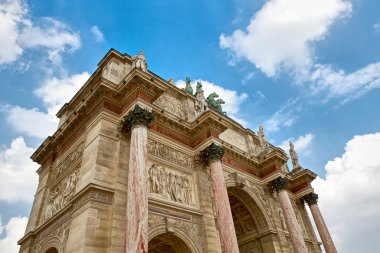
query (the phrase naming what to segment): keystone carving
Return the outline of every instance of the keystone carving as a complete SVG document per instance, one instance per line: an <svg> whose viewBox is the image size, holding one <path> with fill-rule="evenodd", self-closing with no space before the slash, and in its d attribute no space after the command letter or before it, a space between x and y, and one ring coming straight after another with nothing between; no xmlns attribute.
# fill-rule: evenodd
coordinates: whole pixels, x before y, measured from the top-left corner
<svg viewBox="0 0 380 253"><path fill-rule="evenodd" d="M136 105L134 109L131 111L121 120L120 124L121 132L125 134L129 132L134 126L139 126L137 125L148 127L151 122L153 121L155 116L154 113L142 108L138 105Z"/></svg>
<svg viewBox="0 0 380 253"><path fill-rule="evenodd" d="M208 165L211 162L217 160L221 160L225 152L223 147L215 144L216 143L213 143L210 145L202 151L201 152L200 154L202 159L204 163Z"/></svg>

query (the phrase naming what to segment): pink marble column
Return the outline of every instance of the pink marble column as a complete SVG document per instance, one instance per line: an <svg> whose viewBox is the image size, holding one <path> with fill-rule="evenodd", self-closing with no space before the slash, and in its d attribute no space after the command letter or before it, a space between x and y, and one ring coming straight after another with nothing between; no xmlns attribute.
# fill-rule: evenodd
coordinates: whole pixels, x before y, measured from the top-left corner
<svg viewBox="0 0 380 253"><path fill-rule="evenodd" d="M321 213L317 203L318 197L318 195L314 193L311 193L302 198L302 199L308 203L310 209L317 228L319 234L321 238L323 245L325 249L326 253L337 253L334 243L328 229L326 224Z"/></svg>
<svg viewBox="0 0 380 253"><path fill-rule="evenodd" d="M281 207L284 214L285 221L292 241L294 249L296 253L308 253L307 248L304 239L302 235L301 229L297 221L295 213L288 194L286 189L288 184L288 180L284 178L280 177L270 182L270 186L277 191Z"/></svg>
<svg viewBox="0 0 380 253"><path fill-rule="evenodd" d="M143 109L136 105L135 109L123 118L122 123L123 127L122 132L126 133L131 132L129 164L127 191L126 222L125 239L124 253L144 253L148 252L148 188L147 186L148 174L146 169L147 165L147 125L153 120L154 116L151 112Z"/></svg>
<svg viewBox="0 0 380 253"><path fill-rule="evenodd" d="M221 159L224 154L224 150L221 146L217 146L217 145L213 143L208 147L202 151L202 156L207 164L209 164L211 175L212 188L213 192L214 200L217 216L217 223L219 231L219 235L222 247L222 253L238 253L239 251L235 229L233 221L232 214L227 191L221 163Z"/></svg>

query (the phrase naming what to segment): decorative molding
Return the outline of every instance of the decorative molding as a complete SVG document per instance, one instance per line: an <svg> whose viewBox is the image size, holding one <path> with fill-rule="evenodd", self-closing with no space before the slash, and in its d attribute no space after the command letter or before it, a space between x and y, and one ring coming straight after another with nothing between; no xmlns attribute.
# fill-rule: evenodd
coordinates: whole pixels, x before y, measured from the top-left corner
<svg viewBox="0 0 380 253"><path fill-rule="evenodd" d="M80 192L75 200L73 204L73 212L74 212L87 203L91 201L102 202L100 203L108 204L112 204L113 198L113 192L107 189L98 188L91 185L89 185L89 186Z"/></svg>
<svg viewBox="0 0 380 253"><path fill-rule="evenodd" d="M193 205L194 203L192 191L193 191L193 183L190 176L178 172L174 172L165 168L165 167L155 164L153 164L149 169L149 188L151 194L159 195L160 197L184 204Z"/></svg>
<svg viewBox="0 0 380 253"><path fill-rule="evenodd" d="M50 240L54 238L58 239L59 243L59 245L54 245L59 247L59 252L65 252L66 244L69 234L70 227L70 223L69 221L62 224L58 227L48 233L43 233L44 236L38 236L36 239L32 248L32 252L38 253L44 251L42 250L46 250L46 247Z"/></svg>
<svg viewBox="0 0 380 253"><path fill-rule="evenodd" d="M288 185L289 181L288 179L281 177L279 177L275 179L268 183L268 187L275 191L279 192L283 190L286 190Z"/></svg>
<svg viewBox="0 0 380 253"><path fill-rule="evenodd" d="M185 119L185 109L181 101L167 93L164 93L154 101L153 104L156 105L182 119Z"/></svg>
<svg viewBox="0 0 380 253"><path fill-rule="evenodd" d="M213 161L217 160L221 160L223 156L225 151L223 147L215 144L216 143L211 143L208 147L203 150L202 150L200 154L202 159L205 164L208 164Z"/></svg>
<svg viewBox="0 0 380 253"><path fill-rule="evenodd" d="M194 157L188 155L168 146L153 140L148 140L148 154L151 155L167 160L180 166L186 167L192 169L194 169L194 163L195 165Z"/></svg>
<svg viewBox="0 0 380 253"><path fill-rule="evenodd" d="M255 239L257 240L248 241L250 242L244 244L240 246L239 247L239 252L242 253L248 253L252 252L263 253L263 249L261 245L261 243L259 239Z"/></svg>
<svg viewBox="0 0 380 253"><path fill-rule="evenodd" d="M318 200L318 194L317 194L313 192L310 193L301 198L301 202L302 201L306 202L309 206L315 204L317 204Z"/></svg>
<svg viewBox="0 0 380 253"><path fill-rule="evenodd" d="M125 116L123 118L120 123L120 128L121 132L125 134L129 132L134 126L139 126L137 125L148 127L150 123L154 120L155 116L154 113L142 108L138 105L136 105L134 109L131 111Z"/></svg>

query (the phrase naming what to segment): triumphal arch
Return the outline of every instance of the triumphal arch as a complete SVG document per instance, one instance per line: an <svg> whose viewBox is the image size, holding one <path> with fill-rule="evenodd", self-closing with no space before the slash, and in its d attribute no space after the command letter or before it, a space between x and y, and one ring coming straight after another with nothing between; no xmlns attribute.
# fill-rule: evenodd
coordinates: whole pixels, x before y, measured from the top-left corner
<svg viewBox="0 0 380 253"><path fill-rule="evenodd" d="M57 113L60 123L55 133L47 138L31 157L42 166L38 169L39 182L25 235L19 242L21 253L62 253L66 252L123 253L239 253L273 253L277 252L314 253L321 252L321 245L318 241L306 209L310 208L326 252L337 252L317 204L317 196L309 183L317 177L314 173L298 164L298 157L291 142L290 151L293 167L290 171L287 165L288 157L284 151L268 142L262 125L256 132L242 126L223 112L224 101L215 93L204 95L202 82L192 88L190 78L186 78L186 86L183 90L175 86L172 79L166 80L148 70L143 50L133 57L111 49L100 62L96 71L72 99Z"/></svg>

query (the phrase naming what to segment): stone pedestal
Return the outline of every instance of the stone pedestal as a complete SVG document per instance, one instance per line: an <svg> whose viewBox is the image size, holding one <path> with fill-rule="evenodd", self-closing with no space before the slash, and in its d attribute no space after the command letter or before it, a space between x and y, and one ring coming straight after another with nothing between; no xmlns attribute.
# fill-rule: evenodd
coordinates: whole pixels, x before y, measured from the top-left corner
<svg viewBox="0 0 380 253"><path fill-rule="evenodd" d="M210 169L212 186L213 193L215 206L217 215L217 223L219 231L219 235L221 243L223 253L238 253L239 251L236 234L233 221L232 214L225 182L221 163L221 159L224 153L224 149L216 144L212 143L210 146L203 150L201 154L205 162L209 165Z"/></svg>
<svg viewBox="0 0 380 253"><path fill-rule="evenodd" d="M318 195L314 193L310 193L301 199L308 203L310 209L317 228L319 234L321 238L323 245L325 249L326 253L337 253L337 251L334 244L331 236L329 232L326 224L321 213L317 203L318 197Z"/></svg>
<svg viewBox="0 0 380 253"><path fill-rule="evenodd" d="M126 133L131 131L130 153L127 189L126 224L124 253L144 253L148 252L148 187L147 183L148 177L147 168L147 125L153 120L154 116L151 112L143 109L136 105L135 109L128 114L122 121L122 132Z"/></svg>
<svg viewBox="0 0 380 253"><path fill-rule="evenodd" d="M289 198L288 194L286 190L288 184L288 180L284 178L280 177L270 182L270 186L277 191L280 203L285 219L286 224L296 253L307 253L307 249L301 230L297 221L296 216Z"/></svg>

